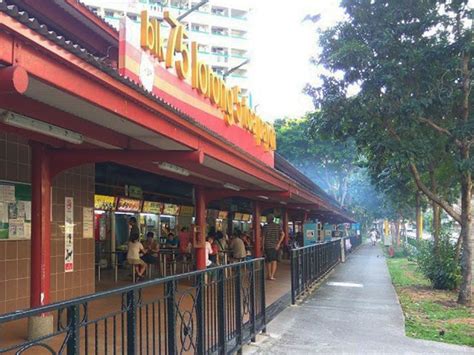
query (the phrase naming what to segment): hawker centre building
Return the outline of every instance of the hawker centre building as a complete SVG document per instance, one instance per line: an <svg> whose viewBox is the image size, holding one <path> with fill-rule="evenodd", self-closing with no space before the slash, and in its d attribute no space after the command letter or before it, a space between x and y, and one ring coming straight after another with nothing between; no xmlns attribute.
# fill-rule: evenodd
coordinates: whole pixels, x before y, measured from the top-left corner
<svg viewBox="0 0 474 355"><path fill-rule="evenodd" d="M200 59L194 42L188 42L185 28L167 13L163 18L170 30L165 41L158 24L143 12L141 25L125 17L118 32L77 0L0 0L0 314L36 307L95 293L108 287L100 286L99 273L118 258L114 251L126 241L128 230L127 220L133 214L145 230L152 230L159 239L183 227L192 233L194 249L193 268L205 269L205 238L210 228L229 233L238 228L252 237L254 257L262 257L261 225L267 213L274 213L288 235L308 220L329 224L352 223L351 215L340 209L320 188L275 153L276 141L274 129L254 112L236 88L231 88Z"/></svg>

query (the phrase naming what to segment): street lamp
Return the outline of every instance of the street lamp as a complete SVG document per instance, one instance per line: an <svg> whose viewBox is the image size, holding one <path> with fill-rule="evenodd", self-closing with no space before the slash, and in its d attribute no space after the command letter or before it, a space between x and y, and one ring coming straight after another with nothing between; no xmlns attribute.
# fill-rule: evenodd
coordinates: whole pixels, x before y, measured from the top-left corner
<svg viewBox="0 0 474 355"><path fill-rule="evenodd" d="M225 79L233 72L237 70L243 66L249 63L250 61L250 59L247 59L243 61L243 62L236 66L232 68L231 68L223 74L223 78Z"/></svg>
<svg viewBox="0 0 474 355"><path fill-rule="evenodd" d="M209 2L209 0L204 0L193 6L188 10L182 14L177 17L177 20L180 21L184 19L187 16L193 12L197 10L202 6Z"/></svg>

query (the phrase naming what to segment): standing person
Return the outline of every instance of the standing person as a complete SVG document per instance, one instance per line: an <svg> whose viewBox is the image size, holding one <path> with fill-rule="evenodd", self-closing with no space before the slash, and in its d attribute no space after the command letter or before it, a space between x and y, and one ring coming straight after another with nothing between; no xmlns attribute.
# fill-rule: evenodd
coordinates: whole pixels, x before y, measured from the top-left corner
<svg viewBox="0 0 474 355"><path fill-rule="evenodd" d="M132 216L131 218L130 216L128 223L130 228L129 233L129 239L131 239L132 234L137 234L139 237L140 239L140 230L136 217Z"/></svg>
<svg viewBox="0 0 474 355"><path fill-rule="evenodd" d="M274 217L271 213L267 217L268 224L264 227L262 235L264 240L264 246L265 256L267 264L267 271L269 280L275 280L275 275L277 268L278 251L282 245L285 235L283 231L279 225L274 223Z"/></svg>
<svg viewBox="0 0 474 355"><path fill-rule="evenodd" d="M237 230L234 234L232 241L231 239L230 247L232 251L232 255L233 259L237 261L241 261L245 260L246 256L247 256L244 242L241 238L241 234L240 230Z"/></svg>
<svg viewBox="0 0 474 355"><path fill-rule="evenodd" d="M375 229L372 229L369 234L371 241L372 241L372 245L374 246L376 245L377 237L377 231L376 233Z"/></svg>
<svg viewBox="0 0 474 355"><path fill-rule="evenodd" d="M209 236L211 237L208 237L205 243L205 259L206 267L209 268L214 266L216 265L212 262L211 257L213 253L212 244L213 240L213 236Z"/></svg>
<svg viewBox="0 0 474 355"><path fill-rule="evenodd" d="M140 257L140 253L145 253L145 250L142 244L139 240L139 234L134 232L135 233L131 233L129 242L128 243L127 262L134 267L139 279L143 278L146 270L146 264Z"/></svg>
<svg viewBox="0 0 474 355"><path fill-rule="evenodd" d="M182 227L182 228L178 235L179 245L179 249L182 254L190 253L192 248L192 245L191 234L186 227Z"/></svg>

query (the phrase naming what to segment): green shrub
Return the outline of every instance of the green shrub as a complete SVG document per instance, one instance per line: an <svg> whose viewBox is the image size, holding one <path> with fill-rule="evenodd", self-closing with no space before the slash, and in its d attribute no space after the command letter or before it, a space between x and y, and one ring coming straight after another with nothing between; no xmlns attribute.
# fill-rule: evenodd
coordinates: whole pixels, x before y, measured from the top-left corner
<svg viewBox="0 0 474 355"><path fill-rule="evenodd" d="M445 234L440 237L439 244L437 253L435 250L433 241L419 241L416 255L416 259L421 272L428 278L435 289L452 290L457 288L461 280L461 276L460 263L455 261L456 247L449 241L449 236Z"/></svg>

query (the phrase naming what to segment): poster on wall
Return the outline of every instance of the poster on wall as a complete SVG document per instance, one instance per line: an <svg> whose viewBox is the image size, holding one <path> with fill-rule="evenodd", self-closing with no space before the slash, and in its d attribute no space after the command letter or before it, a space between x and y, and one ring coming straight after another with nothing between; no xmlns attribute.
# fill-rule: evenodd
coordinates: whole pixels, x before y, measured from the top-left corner
<svg viewBox="0 0 474 355"><path fill-rule="evenodd" d="M73 253L73 245L74 223L74 218L73 213L74 205L72 197L65 197L65 259L64 268L65 272L71 272L74 270Z"/></svg>
<svg viewBox="0 0 474 355"><path fill-rule="evenodd" d="M31 186L27 184L4 182L0 181L0 240L15 240L30 239L31 233Z"/></svg>
<svg viewBox="0 0 474 355"><path fill-rule="evenodd" d="M94 237L93 222L93 208L85 207L83 207L83 238L86 239L91 239Z"/></svg>

